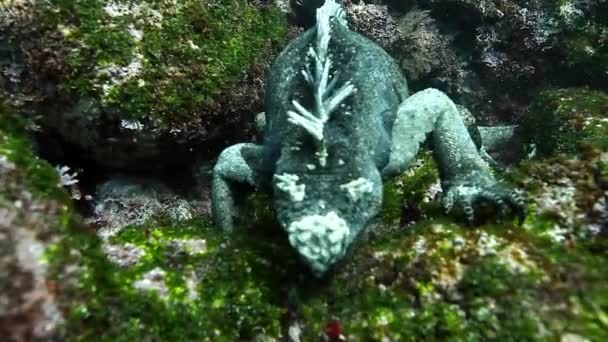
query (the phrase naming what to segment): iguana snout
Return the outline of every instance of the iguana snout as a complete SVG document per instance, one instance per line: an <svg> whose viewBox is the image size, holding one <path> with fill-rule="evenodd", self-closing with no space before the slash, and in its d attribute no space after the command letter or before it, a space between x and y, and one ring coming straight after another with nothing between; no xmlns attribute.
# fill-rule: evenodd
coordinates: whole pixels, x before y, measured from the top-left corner
<svg viewBox="0 0 608 342"><path fill-rule="evenodd" d="M379 174L375 170L364 175L354 176L350 173L324 174L301 174L283 173L275 174L273 178L275 205L277 209L277 218L287 233L289 241L317 276L324 274L343 257L371 217L378 213L382 198L382 188Z"/></svg>

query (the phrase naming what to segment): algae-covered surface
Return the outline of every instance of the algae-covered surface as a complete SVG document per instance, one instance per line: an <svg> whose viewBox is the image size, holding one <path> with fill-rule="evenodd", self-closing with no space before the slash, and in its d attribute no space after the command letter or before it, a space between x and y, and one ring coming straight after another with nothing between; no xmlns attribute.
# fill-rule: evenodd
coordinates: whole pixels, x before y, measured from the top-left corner
<svg viewBox="0 0 608 342"><path fill-rule="evenodd" d="M446 217L423 218L418 222L399 227L393 218L378 223L370 234L329 279L315 279L298 260L278 226L271 220L266 197L253 198L249 213L256 223L244 226L242 231L230 236L219 233L206 218L176 223L169 222L127 227L105 243L73 226L64 239L49 250L48 258L56 268L66 263L79 265L79 281L63 288L70 296L67 325L71 338L111 340L122 339L244 340L261 339L273 340L297 335L303 341L316 341L326 337L327 325L338 323L347 340L358 341L445 340L548 340L575 338L600 341L606 338L608 298L606 239L593 219L594 202L605 200L608 155L604 152L576 162L577 167L562 167L561 181L551 182L558 165L568 165L568 160L556 159L527 163L511 175L511 181L529 192L529 215L522 225L512 222L494 222L478 227L463 226ZM434 171L420 167L418 173L403 176L403 181L422 179ZM571 184L569 190L559 188L558 184Z"/></svg>
<svg viewBox="0 0 608 342"><path fill-rule="evenodd" d="M234 235L222 234L206 216L179 222L164 217L144 225L127 226L109 238L101 238L73 214L67 194L59 187L60 176L57 170L35 156L25 135L27 121L3 119L1 152L4 160L20 170L16 180L3 174L2 182L11 181L2 192L3 206L25 218L34 217L32 212L23 212L15 203L15 195L59 205L42 221L28 222L27 227L44 242L44 286L58 313L56 335L69 340L280 340L289 336L312 342L332 335L337 326L347 340L544 340L573 338L602 342L608 330L608 263L606 232L607 152L598 149L579 156L560 155L552 158L525 162L507 174L506 181L526 192L529 202L527 219L520 226L515 222L493 222L477 227L467 227L442 214L437 201L437 170L428 153L423 155L414 168L386 185L385 209L368 235L329 279L316 279L297 258L279 227L273 221L267 196L250 197L249 221ZM418 213L414 220L401 220L402 210ZM9 330L17 325L3 323L2 329ZM402 198L416 199L413 203L402 203ZM3 279L5 285L15 281L14 277Z"/></svg>
<svg viewBox="0 0 608 342"><path fill-rule="evenodd" d="M452 95L483 99L499 118L511 114L518 140L506 146L521 152L521 160L494 168L495 176L526 198L526 220L495 219L491 212L480 225L470 226L444 212L439 172L431 151L425 147L409 171L384 182L383 209L343 262L322 279L315 277L292 249L282 228L275 221L269 195L242 193L246 205L236 231L230 234L217 230L209 215L209 174L213 160L178 152L192 140L216 136L221 141L248 134L253 115L258 111L266 64L285 44L290 25L284 2L236 0L196 1L141 0L0 1L0 149L0 340L18 341L608 341L608 98L606 78L606 4L583 1L381 1L356 6L356 30L385 42L410 41L427 50L408 58L425 58L438 41L454 63L467 48L488 73L474 79L472 66L464 62L446 72L425 74L419 82L427 87L450 81L460 89ZM554 72L522 59L542 51L542 60L563 59L555 78L544 82L531 79ZM476 93L488 79L505 84L524 84L522 89L500 89L506 97L489 99L496 91ZM417 24L398 33L394 24L379 29L375 26L401 18L418 18ZM164 174L149 173L152 164L169 168ZM387 20L395 9L414 12ZM508 94L524 92L528 98L511 101ZM165 163L179 153L183 164ZM59 153L48 143L58 140Z"/></svg>
<svg viewBox="0 0 608 342"><path fill-rule="evenodd" d="M103 166L126 168L149 168L162 161L187 159L191 146L207 141L248 136L255 112L261 110L264 74L273 58L286 41L287 27L285 16L273 6L262 6L243 0L199 1L150 1L100 0L72 1L54 0L50 1L8 1L0 7L0 65L7 64L2 86L18 97L18 102L37 112L36 122L45 130L61 139L62 143L78 149L90 159Z"/></svg>

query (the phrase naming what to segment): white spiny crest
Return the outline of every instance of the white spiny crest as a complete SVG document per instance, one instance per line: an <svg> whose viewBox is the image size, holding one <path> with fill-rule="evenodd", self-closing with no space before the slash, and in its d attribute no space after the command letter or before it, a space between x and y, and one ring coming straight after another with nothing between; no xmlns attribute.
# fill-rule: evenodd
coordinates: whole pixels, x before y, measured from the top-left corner
<svg viewBox="0 0 608 342"><path fill-rule="evenodd" d="M295 100L291 101L296 111L288 111L288 121L294 124L300 126L313 136L319 144L317 155L321 166L325 166L327 155L326 146L323 133L325 123L329 120L330 116L355 89L351 82L347 81L341 88L333 92L337 79L337 75L330 76L332 65L331 56L328 52L331 35L331 18L336 18L340 24L347 26L346 17L342 7L333 0L327 0L324 5L317 10L317 34L315 47L311 46L307 53L307 58L312 60L313 68L307 63L301 74L314 92L315 109L311 112Z"/></svg>

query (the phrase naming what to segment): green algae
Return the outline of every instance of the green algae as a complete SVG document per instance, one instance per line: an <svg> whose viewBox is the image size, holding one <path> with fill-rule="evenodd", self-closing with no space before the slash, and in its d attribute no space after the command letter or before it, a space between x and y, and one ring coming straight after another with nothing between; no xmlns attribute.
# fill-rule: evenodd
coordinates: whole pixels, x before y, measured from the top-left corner
<svg viewBox="0 0 608 342"><path fill-rule="evenodd" d="M282 306L282 288L280 279L287 269L278 269L286 263L272 263L267 259L275 256L278 247L267 241L245 241L245 237L233 236L229 239L210 225L206 220L195 220L166 226L156 225L127 228L108 242L113 245L131 244L144 251L141 259L133 265L122 267L110 262L104 253L101 241L78 230L70 232L69 236L56 247L49 258L59 264L78 262L81 278L79 284L71 289L74 298L79 298L81 302L70 310L68 328L74 340L140 340L150 338L186 340L239 340L265 336L279 336L281 332L281 318L285 310ZM157 291L138 291L134 284L149 272L160 268L164 271L163 283L167 290L163 295ZM204 242L204 248L194 253L175 248L175 243L187 239L197 239ZM69 261L73 250L78 250L81 255L78 261Z"/></svg>
<svg viewBox="0 0 608 342"><path fill-rule="evenodd" d="M274 49L283 43L287 32L286 19L275 7L259 9L245 0L224 0L212 2L190 1L170 2L154 0L131 1L87 0L76 1L54 0L38 3L32 10L43 30L59 32L63 54L57 62L62 64L59 87L60 93L68 98L83 97L108 107L110 113L120 113L122 119L143 119L170 124L186 123L218 100L217 96L236 82L243 72L258 61L262 52Z"/></svg>
<svg viewBox="0 0 608 342"><path fill-rule="evenodd" d="M39 158L32 150L30 135L28 131L28 126L29 122L21 116L5 102L0 97L0 154L16 165L23 173L23 179L26 183L27 188L32 190L37 195L59 200L67 205L69 203L69 199L60 187L60 180L57 170L47 162Z"/></svg>
<svg viewBox="0 0 608 342"><path fill-rule="evenodd" d="M600 91L583 88L568 88L566 89L550 89L540 92L534 100L529 114L521 124L521 133L525 140L535 145L535 150L538 156L545 157L554 154L564 153L569 154L576 154L589 147L604 149L608 148L608 117L605 112L608 107L608 94Z"/></svg>
<svg viewBox="0 0 608 342"><path fill-rule="evenodd" d="M439 174L437 166L431 152L427 150L422 153L411 168L397 177L385 180L383 198L383 205L380 215L385 224L393 224L399 222L404 219L414 221L421 219L440 212L440 205L430 197L431 186L439 184Z"/></svg>
<svg viewBox="0 0 608 342"><path fill-rule="evenodd" d="M425 220L404 230L397 230L361 243L350 258L327 280L316 279L307 273L269 215L267 197L253 198L252 207L259 222L231 236L225 236L204 219L178 223L127 228L108 242L114 245L132 244L145 252L136 264L124 267L109 262L100 242L93 234L77 230L53 250L51 260L66 262L78 249L81 279L72 294L81 301L70 311L69 330L74 340L144 339L153 336L163 339L227 340L283 337L286 314L291 311L287 303L289 290L294 288L298 295L295 317L301 326L303 340L320 340L329 321L340 320L347 338L354 341L407 340L544 340L572 334L594 340L605 340L606 290L606 275L603 271L608 265L605 252L599 252L586 240L576 244L560 244L544 233L554 228L556 220L532 210L522 227L506 223L494 223L475 228L461 226L444 219ZM164 283L168 290L165 297L153 291L143 292L136 290L133 284L156 267L165 270ZM174 241L200 239L205 241L205 248L197 253L174 249ZM194 297L187 279L194 274L199 278Z"/></svg>
<svg viewBox="0 0 608 342"><path fill-rule="evenodd" d="M596 271L606 266L607 260L584 251L561 247L544 240L545 245L523 228L504 226L486 226L473 230L440 221L431 221L416 226L401 234L365 246L335 279L323 298L313 297L303 304L302 312L307 326L306 340L316 340L326 321L338 318L343 324L346 336L352 341L408 340L545 340L567 332L591 338L607 337L596 322L607 308L600 303L605 303L606 294L605 276ZM597 308L571 312L574 300L598 303ZM575 270L578 275L577 286L571 278L566 285L559 278ZM565 258L575 258L567 263Z"/></svg>

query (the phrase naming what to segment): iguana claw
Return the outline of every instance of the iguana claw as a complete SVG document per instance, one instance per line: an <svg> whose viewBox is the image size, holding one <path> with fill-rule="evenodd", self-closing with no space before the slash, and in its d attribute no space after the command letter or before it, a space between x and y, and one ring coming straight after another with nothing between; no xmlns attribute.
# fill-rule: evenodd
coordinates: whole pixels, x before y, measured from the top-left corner
<svg viewBox="0 0 608 342"><path fill-rule="evenodd" d="M490 207L492 211L497 212L500 219L506 219L510 217L516 217L519 224L522 224L526 216L526 211L525 200L518 192L510 190L491 178L482 177L476 181L470 179L453 182L447 189L443 202L444 206L448 213L463 214L468 224L471 225L478 224L486 215L483 214L484 208Z"/></svg>

